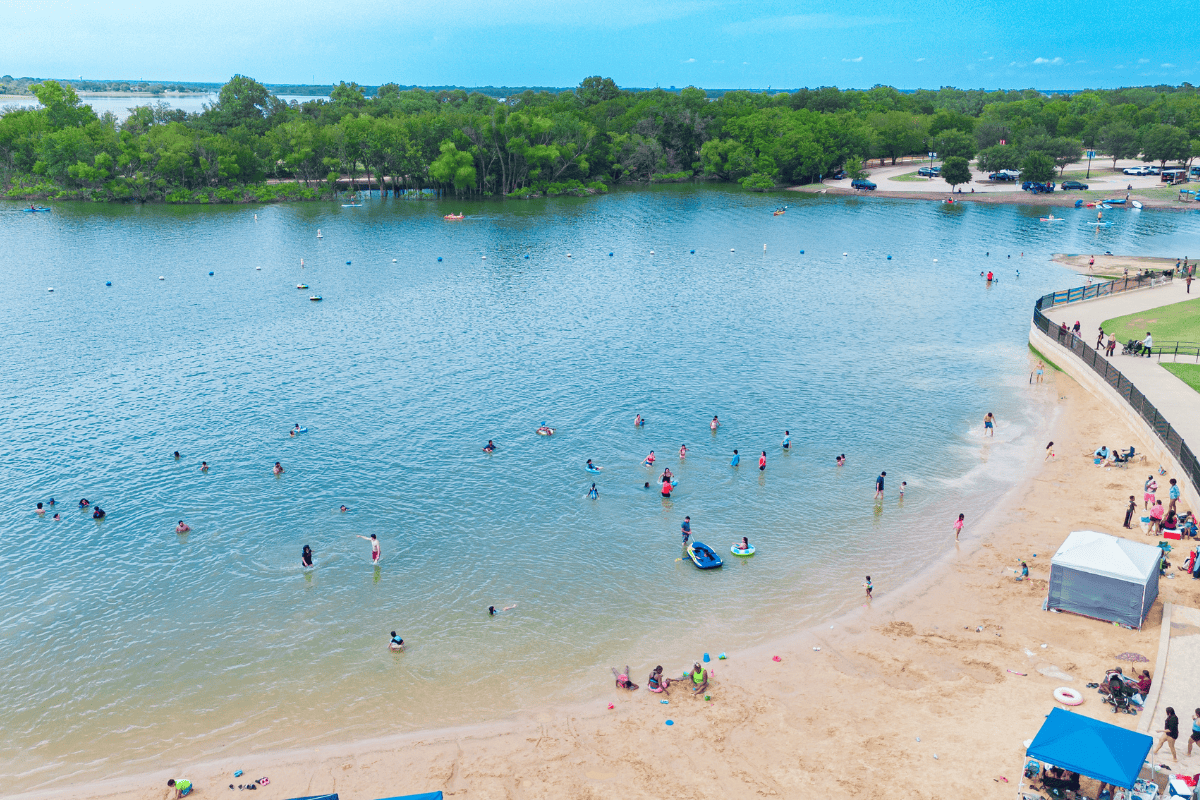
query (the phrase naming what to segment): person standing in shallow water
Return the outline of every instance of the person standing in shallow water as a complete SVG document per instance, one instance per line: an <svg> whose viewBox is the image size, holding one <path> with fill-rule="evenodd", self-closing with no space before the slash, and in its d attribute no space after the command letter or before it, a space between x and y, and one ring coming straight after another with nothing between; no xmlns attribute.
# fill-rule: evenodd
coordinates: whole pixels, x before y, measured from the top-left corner
<svg viewBox="0 0 1200 800"><path fill-rule="evenodd" d="M984 419L984 431L986 435L994 437L994 430L995 418L992 412L989 411Z"/></svg>
<svg viewBox="0 0 1200 800"><path fill-rule="evenodd" d="M766 455L765 451L762 451L758 464L758 468L760 471L764 471L766 466Z"/></svg>
<svg viewBox="0 0 1200 800"><path fill-rule="evenodd" d="M371 557L373 564L377 564L381 557L380 545L376 534L371 534L370 537L359 535L356 537L367 540L371 543L372 552Z"/></svg>
<svg viewBox="0 0 1200 800"><path fill-rule="evenodd" d="M882 500L884 496L884 488L886 473L886 471L882 471L875 481L876 487L875 500Z"/></svg>

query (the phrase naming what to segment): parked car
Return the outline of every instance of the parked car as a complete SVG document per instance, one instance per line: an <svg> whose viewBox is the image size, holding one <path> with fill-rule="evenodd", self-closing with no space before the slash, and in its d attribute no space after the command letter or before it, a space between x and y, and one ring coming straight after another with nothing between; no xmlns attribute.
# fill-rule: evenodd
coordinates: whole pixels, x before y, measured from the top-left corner
<svg viewBox="0 0 1200 800"><path fill-rule="evenodd" d="M846 174L844 170L839 169L835 171L826 178L832 180L842 180L846 178Z"/></svg>
<svg viewBox="0 0 1200 800"><path fill-rule="evenodd" d="M1189 176L1200 178L1200 165L1192 166L1189 171Z"/></svg>
<svg viewBox="0 0 1200 800"><path fill-rule="evenodd" d="M1123 173L1127 175L1140 176L1151 174L1146 167L1137 166L1137 167L1124 168Z"/></svg>
<svg viewBox="0 0 1200 800"><path fill-rule="evenodd" d="M875 183L867 180L854 180L850 183L852 188L858 190L875 190L877 187Z"/></svg>
<svg viewBox="0 0 1200 800"><path fill-rule="evenodd" d="M940 175L941 167L920 167L917 172L919 176L936 177Z"/></svg>
<svg viewBox="0 0 1200 800"><path fill-rule="evenodd" d="M1059 188L1062 190L1088 190L1088 185L1079 181L1069 180L1062 183Z"/></svg>
<svg viewBox="0 0 1200 800"><path fill-rule="evenodd" d="M989 175L989 179L993 181L1015 181L1019 176L1019 172L1011 170L1003 170Z"/></svg>
<svg viewBox="0 0 1200 800"><path fill-rule="evenodd" d="M1022 184L1022 189L1034 193L1049 193L1054 191L1055 185L1054 183L1042 183L1027 181Z"/></svg>
<svg viewBox="0 0 1200 800"><path fill-rule="evenodd" d="M1153 175L1157 175L1161 174L1161 167L1157 166L1147 166L1143 168L1147 171L1143 174Z"/></svg>

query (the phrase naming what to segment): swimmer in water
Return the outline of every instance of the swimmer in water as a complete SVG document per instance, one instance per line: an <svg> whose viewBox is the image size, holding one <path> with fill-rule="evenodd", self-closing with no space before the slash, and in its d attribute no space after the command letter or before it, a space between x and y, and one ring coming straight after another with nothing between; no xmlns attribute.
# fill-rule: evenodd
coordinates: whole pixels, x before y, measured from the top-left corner
<svg viewBox="0 0 1200 800"><path fill-rule="evenodd" d="M296 430L290 430L289 433L289 437L290 437L294 438L296 434Z"/></svg>
<svg viewBox="0 0 1200 800"><path fill-rule="evenodd" d="M51 497L48 502L49 507L50 506L54 506L56 503L55 498Z"/></svg>
<svg viewBox="0 0 1200 800"><path fill-rule="evenodd" d="M370 541L372 550L371 558L373 563L378 563L381 557L380 545L376 534L371 534L370 537L359 535L356 537Z"/></svg>
<svg viewBox="0 0 1200 800"><path fill-rule="evenodd" d="M339 510L341 513L345 513L349 511L349 508L345 505L344 504L340 506Z"/></svg>
<svg viewBox="0 0 1200 800"><path fill-rule="evenodd" d="M843 454L836 457L836 465L839 467L844 466L846 459L845 455Z"/></svg>
<svg viewBox="0 0 1200 800"><path fill-rule="evenodd" d="M653 465L655 458L655 451L651 450L648 456L643 460L642 464L648 466Z"/></svg>
<svg viewBox="0 0 1200 800"><path fill-rule="evenodd" d="M747 537L743 537L741 542L735 542L734 544L737 550L744 552L747 552L750 548Z"/></svg>
<svg viewBox="0 0 1200 800"><path fill-rule="evenodd" d="M679 453L679 457L681 460L685 458L687 453L687 449L686 445L681 445Z"/></svg>
<svg viewBox="0 0 1200 800"><path fill-rule="evenodd" d="M179 451L174 451L173 456L175 460L179 460L181 456L180 455Z"/></svg>
<svg viewBox="0 0 1200 800"><path fill-rule="evenodd" d="M285 470L277 460L274 465L273 470L273 474L278 475L282 474Z"/></svg>
<svg viewBox="0 0 1200 800"><path fill-rule="evenodd" d="M313 567L313 554L309 545L304 545L302 551L301 558L302 568L309 568Z"/></svg>
<svg viewBox="0 0 1200 800"><path fill-rule="evenodd" d="M389 643L389 650L396 652L404 651L404 639L398 636L396 631L391 631L391 639Z"/></svg>
<svg viewBox="0 0 1200 800"><path fill-rule="evenodd" d="M92 516L96 520L102 519L106 516L106 512L102 508L97 505L94 509Z"/></svg>
<svg viewBox="0 0 1200 800"><path fill-rule="evenodd" d="M643 488L645 489L649 489L650 487L650 485L648 481L647 480L644 484Z"/></svg>
<svg viewBox="0 0 1200 800"><path fill-rule="evenodd" d="M782 448L786 450L790 448L790 431L785 430L785 434L784 438L782 442Z"/></svg>
<svg viewBox="0 0 1200 800"><path fill-rule="evenodd" d="M489 616L493 616L500 613L516 608L517 604L516 603L498 610L495 606L489 606L488 609Z"/></svg>
<svg viewBox="0 0 1200 800"><path fill-rule="evenodd" d="M661 487L661 496L664 498L670 498L671 493L672 489L672 485L669 478L664 478Z"/></svg>
<svg viewBox="0 0 1200 800"><path fill-rule="evenodd" d="M683 544L686 545L691 533L690 516L685 516L684 520L681 525L681 531Z"/></svg>
<svg viewBox="0 0 1200 800"><path fill-rule="evenodd" d="M179 534L190 532L191 528L182 520L180 520L175 530L176 533Z"/></svg>
<svg viewBox="0 0 1200 800"><path fill-rule="evenodd" d="M593 482L590 489L588 493L588 497L593 500L598 498L598 491L595 483Z"/></svg>
<svg viewBox="0 0 1200 800"><path fill-rule="evenodd" d="M639 427L644 426L645 422L642 418L640 414L635 415L634 426Z"/></svg>
<svg viewBox="0 0 1200 800"><path fill-rule="evenodd" d="M586 463L585 468L590 471L600 471L601 468L593 464L593 461L589 458Z"/></svg>
<svg viewBox="0 0 1200 800"><path fill-rule="evenodd" d="M482 448L484 452L488 452L489 453L494 452L496 448L492 440L489 439L486 445Z"/></svg>
<svg viewBox="0 0 1200 800"><path fill-rule="evenodd" d="M758 464L758 468L760 471L764 471L766 466L766 455L765 451L762 451Z"/></svg>
<svg viewBox="0 0 1200 800"><path fill-rule="evenodd" d="M735 467L739 465L740 461L740 457L737 448L733 452L733 457L731 461L731 466Z"/></svg>
<svg viewBox="0 0 1200 800"><path fill-rule="evenodd" d="M670 481L673 476L669 468L665 468L661 479L663 480Z"/></svg>
<svg viewBox="0 0 1200 800"><path fill-rule="evenodd" d="M56 512L53 516L53 520L57 521L61 521L61 516L57 513Z"/></svg>
<svg viewBox="0 0 1200 800"><path fill-rule="evenodd" d="M295 423L293 428L292 430L296 433L302 433L301 428L299 424Z"/></svg>
<svg viewBox="0 0 1200 800"><path fill-rule="evenodd" d="M208 466L206 461L202 461L201 471L203 472L207 472L209 470L209 466Z"/></svg>
<svg viewBox="0 0 1200 800"><path fill-rule="evenodd" d="M89 506L90 504L87 498L82 498L79 502L79 507L84 508Z"/></svg>
<svg viewBox="0 0 1200 800"><path fill-rule="evenodd" d="M40 516L44 516L45 512L46 513L42 502L38 502L36 505L36 513Z"/></svg>
<svg viewBox="0 0 1200 800"><path fill-rule="evenodd" d="M715 432L720 426L720 424L717 416L715 415L710 425L710 429Z"/></svg>

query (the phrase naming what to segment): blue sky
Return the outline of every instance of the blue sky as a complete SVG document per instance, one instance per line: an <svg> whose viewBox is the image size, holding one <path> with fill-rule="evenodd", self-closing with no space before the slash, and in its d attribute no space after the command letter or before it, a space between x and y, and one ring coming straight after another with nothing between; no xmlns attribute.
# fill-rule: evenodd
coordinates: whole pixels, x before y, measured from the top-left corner
<svg viewBox="0 0 1200 800"><path fill-rule="evenodd" d="M1126 85L1200 83L1200 52L1182 43L1194 20L1195 5L1177 0L1095 3L1090 0L928 3L845 0L840 3L694 0L602 0L578 5L568 0L363 0L333 4L308 0L110 1L31 0L7 3L0 18L0 72L17 76L222 81L239 72L269 83L356 81L363 84L575 86L583 77L600 73L623 86L699 86L710 88L868 87L880 83L906 88L1106 88Z"/></svg>

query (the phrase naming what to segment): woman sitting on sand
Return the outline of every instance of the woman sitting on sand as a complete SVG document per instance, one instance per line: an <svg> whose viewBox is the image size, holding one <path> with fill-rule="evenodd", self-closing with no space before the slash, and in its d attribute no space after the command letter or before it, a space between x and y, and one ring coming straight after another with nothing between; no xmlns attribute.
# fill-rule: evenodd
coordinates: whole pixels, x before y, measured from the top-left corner
<svg viewBox="0 0 1200 800"><path fill-rule="evenodd" d="M669 695L669 687L671 683L671 679L663 676L663 668L660 664L649 674L647 687L649 691L656 693L663 693Z"/></svg>
<svg viewBox="0 0 1200 800"><path fill-rule="evenodd" d="M704 691L708 686L708 673L699 662L694 662L694 667L690 675L693 685L692 690L694 694L698 694Z"/></svg>
<svg viewBox="0 0 1200 800"><path fill-rule="evenodd" d="M611 668L616 680L616 687L629 690L637 690L639 687L628 679L629 670L628 664L623 673L618 673L615 667Z"/></svg>

